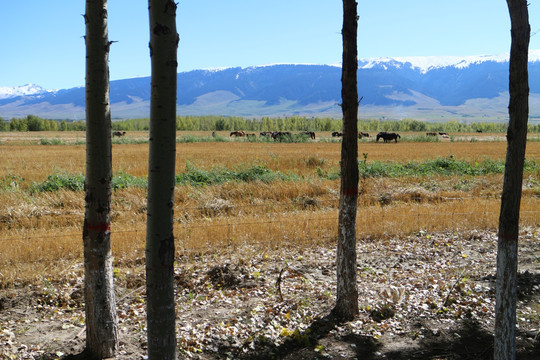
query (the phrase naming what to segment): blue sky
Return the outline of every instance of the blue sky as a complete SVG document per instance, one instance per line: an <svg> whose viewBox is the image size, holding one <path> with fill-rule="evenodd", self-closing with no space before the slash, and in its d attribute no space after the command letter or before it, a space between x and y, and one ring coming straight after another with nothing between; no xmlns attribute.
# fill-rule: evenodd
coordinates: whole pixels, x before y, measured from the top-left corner
<svg viewBox="0 0 540 360"><path fill-rule="evenodd" d="M260 65L278 63L306 63L327 64L341 61L342 0L179 0L177 23L180 36L179 53L179 71L207 68ZM492 55L510 52L510 24L506 0L456 0L450 1L418 0L358 0L359 24L358 43L359 58L410 56L477 55ZM34 83L49 89L67 88L84 85L85 51L83 36L85 31L83 17L85 0L40 0L12 1L2 0L0 4L0 86L15 86ZM109 40L116 41L111 48L110 59L111 80L150 75L148 13L146 0L109 0ZM529 12L532 34L540 29L540 3L530 0ZM531 37L530 49L540 49L540 33Z"/></svg>

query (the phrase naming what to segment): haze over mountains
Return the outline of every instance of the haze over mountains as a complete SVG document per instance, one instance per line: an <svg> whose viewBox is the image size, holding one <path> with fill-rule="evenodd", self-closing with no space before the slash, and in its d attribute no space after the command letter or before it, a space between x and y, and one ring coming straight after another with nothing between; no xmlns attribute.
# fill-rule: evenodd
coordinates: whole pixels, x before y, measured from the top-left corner
<svg viewBox="0 0 540 360"><path fill-rule="evenodd" d="M499 56L455 57L406 57L369 59L359 60L358 79L359 96L363 97L359 111L359 118L388 118L392 119L411 118L435 121L457 120L486 121L506 121L508 101L508 54ZM250 117L295 115L341 117L341 69L339 65L315 65L278 64L261 66L189 71L178 74L178 115L229 115ZM46 90L36 85L25 85L17 88L0 87L0 117L7 119L31 114L46 118L84 120L84 87L56 90ZM112 118L143 118L149 116L150 94L150 77L111 81ZM540 118L540 50L531 50L529 58L530 110L531 119Z"/></svg>

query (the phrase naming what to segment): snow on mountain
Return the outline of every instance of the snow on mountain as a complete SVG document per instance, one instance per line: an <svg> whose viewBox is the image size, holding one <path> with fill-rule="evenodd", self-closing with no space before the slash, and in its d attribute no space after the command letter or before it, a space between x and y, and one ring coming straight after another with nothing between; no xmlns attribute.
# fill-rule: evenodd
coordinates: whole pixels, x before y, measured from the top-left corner
<svg viewBox="0 0 540 360"><path fill-rule="evenodd" d="M364 59L359 59L359 69L370 69L376 66L381 66L386 69L389 66L400 68L408 64L414 69L418 69L424 74L431 70L445 67L466 68L473 64L478 64L486 62L492 62L503 63L509 61L509 53L492 55L458 56L415 56L370 58ZM533 62L540 61L540 50L529 50L529 62Z"/></svg>
<svg viewBox="0 0 540 360"><path fill-rule="evenodd" d="M363 99L360 111L362 117L381 117L394 118L413 117L442 120L453 119L486 119L506 121L508 101L508 53L496 56L397 57L359 60L358 83L358 92ZM273 64L257 66L196 70L178 73L178 114L195 115L207 114L241 116L279 116L290 114L341 116L341 109L338 105L341 101L341 73L340 64L321 65L293 64ZM13 88L0 86L0 118L20 117L32 114L44 117L59 118L84 118L85 93L83 87L50 91L32 84ZM133 78L111 81L111 106L114 118L148 117L150 98L150 77ZM540 50L531 50L529 54L530 112L532 117L540 118Z"/></svg>
<svg viewBox="0 0 540 360"><path fill-rule="evenodd" d="M34 84L27 84L22 86L10 87L0 87L0 99L6 99L21 96L34 95L38 95L44 93L51 92L45 89L38 85Z"/></svg>

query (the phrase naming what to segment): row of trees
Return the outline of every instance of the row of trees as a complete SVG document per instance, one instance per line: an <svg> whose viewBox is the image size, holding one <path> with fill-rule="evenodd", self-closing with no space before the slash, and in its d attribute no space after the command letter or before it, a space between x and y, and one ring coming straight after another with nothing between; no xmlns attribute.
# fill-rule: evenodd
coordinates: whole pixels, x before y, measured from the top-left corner
<svg viewBox="0 0 540 360"><path fill-rule="evenodd" d="M22 131L20 132L29 131L86 131L86 122L82 121L70 121L62 120L44 119L34 115L29 115L23 118L13 118L8 121L6 121L0 118L0 131Z"/></svg>
<svg viewBox="0 0 540 360"><path fill-rule="evenodd" d="M227 131L240 130L256 132L263 131L341 131L343 126L342 119L297 116L273 118L265 117L259 119L249 118L208 115L206 116L176 116L176 130L183 131ZM358 121L358 129L367 132L389 131L400 132L416 131L421 132L436 132L440 131L452 133L461 132L474 132L478 130L485 132L504 133L508 128L508 123L478 122L466 123L454 120L445 122L429 122L406 118L401 120L389 120L363 119ZM9 121L0 121L0 131L86 131L86 121L75 121L44 119L34 115L29 115L24 118L14 118ZM125 131L147 131L151 128L149 118L113 121L111 125L112 130ZM528 124L528 132L540 132L540 123L538 124Z"/></svg>

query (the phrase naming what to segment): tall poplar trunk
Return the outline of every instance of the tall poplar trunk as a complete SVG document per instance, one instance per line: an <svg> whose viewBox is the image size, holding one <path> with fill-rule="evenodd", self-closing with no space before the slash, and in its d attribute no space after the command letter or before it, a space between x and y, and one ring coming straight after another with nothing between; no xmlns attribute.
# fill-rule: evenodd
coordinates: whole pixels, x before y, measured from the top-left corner
<svg viewBox="0 0 540 360"><path fill-rule="evenodd" d="M528 75L528 52L530 33L527 4L527 0L507 0L511 21L511 41L509 91L510 92L509 111L510 120L507 135L507 149L505 170L499 222L497 264L495 337L494 354L494 360L510 360L515 359L515 338L517 290L518 242L520 205L525 154L529 106L528 101L529 94Z"/></svg>
<svg viewBox="0 0 540 360"><path fill-rule="evenodd" d="M85 215L83 233L85 279L86 350L92 358L106 358L114 356L118 342L118 325L115 306L110 235L110 221L112 168L111 147L111 118L109 100L109 78L108 59L109 47L107 23L107 0L87 0L85 18L86 28L86 155L85 202Z"/></svg>
<svg viewBox="0 0 540 360"><path fill-rule="evenodd" d="M179 39L176 28L176 4L170 0L149 0L150 32L151 82L150 137L146 250L147 329L149 360L171 360L176 358L174 279L174 259L175 249L174 244L173 221L175 174L176 132L177 53L177 48Z"/></svg>
<svg viewBox="0 0 540 360"><path fill-rule="evenodd" d="M343 9L344 17L342 34L343 40L342 89L343 133L341 156L341 177L337 252L337 298L333 314L339 318L345 320L353 319L358 313L358 293L356 281L356 220L359 176L358 171L358 158L357 125L358 103L357 76L357 4L355 0L343 0Z"/></svg>

